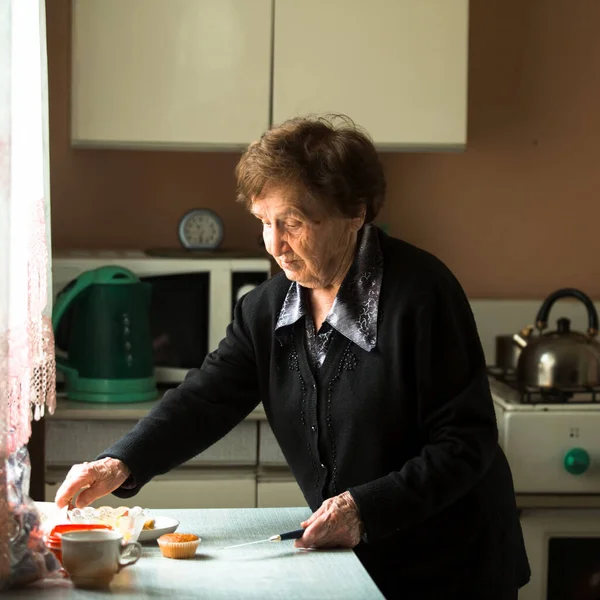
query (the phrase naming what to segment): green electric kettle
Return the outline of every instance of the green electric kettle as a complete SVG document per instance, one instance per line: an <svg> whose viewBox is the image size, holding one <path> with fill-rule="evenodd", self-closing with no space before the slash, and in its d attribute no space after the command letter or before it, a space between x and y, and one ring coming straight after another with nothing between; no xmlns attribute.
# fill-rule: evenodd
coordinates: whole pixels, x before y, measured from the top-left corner
<svg viewBox="0 0 600 600"><path fill-rule="evenodd" d="M149 317L151 286L141 281L130 270L116 266L106 266L85 272L72 282L59 294L53 307L52 322L55 335L68 308L69 313L67 339L68 359L57 355L56 362L57 369L65 374L67 398L87 402L138 402L155 400L157 395Z"/></svg>

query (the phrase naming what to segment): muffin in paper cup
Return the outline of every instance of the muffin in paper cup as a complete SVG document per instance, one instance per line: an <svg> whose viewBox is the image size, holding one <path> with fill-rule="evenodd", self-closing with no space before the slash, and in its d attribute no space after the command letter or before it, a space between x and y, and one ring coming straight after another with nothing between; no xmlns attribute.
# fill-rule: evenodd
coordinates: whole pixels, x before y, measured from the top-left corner
<svg viewBox="0 0 600 600"><path fill-rule="evenodd" d="M68 511L68 518L71 523L84 524L104 524L123 535L123 544L137 541L144 524L148 517L148 512L138 506L130 508L123 506L117 508L113 508L108 506L103 506L98 508L88 507L82 509L74 508Z"/></svg>
<svg viewBox="0 0 600 600"><path fill-rule="evenodd" d="M200 542L200 538L193 534L172 533L160 535L157 540L161 552L164 557L176 559L182 559L191 558L195 556L197 548Z"/></svg>

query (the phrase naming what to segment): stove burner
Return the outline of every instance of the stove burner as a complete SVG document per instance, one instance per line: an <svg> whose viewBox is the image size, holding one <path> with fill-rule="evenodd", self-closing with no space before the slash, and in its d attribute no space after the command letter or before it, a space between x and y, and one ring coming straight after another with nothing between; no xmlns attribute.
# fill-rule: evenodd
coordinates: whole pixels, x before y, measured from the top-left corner
<svg viewBox="0 0 600 600"><path fill-rule="evenodd" d="M567 389L551 388L545 388L534 386L528 386L518 381L515 371L504 369L500 367L491 366L487 368L488 375L517 391L520 395L520 402L523 404L549 404L572 403L588 404L593 403L600 403L600 386L586 387L576 387ZM585 394L584 398L579 396Z"/></svg>

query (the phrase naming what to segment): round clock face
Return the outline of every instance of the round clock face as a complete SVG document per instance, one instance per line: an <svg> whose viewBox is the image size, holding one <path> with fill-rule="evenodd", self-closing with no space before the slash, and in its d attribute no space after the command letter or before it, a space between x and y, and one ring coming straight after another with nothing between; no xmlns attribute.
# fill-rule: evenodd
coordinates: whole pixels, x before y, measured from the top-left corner
<svg viewBox="0 0 600 600"><path fill-rule="evenodd" d="M211 210L207 209L196 209L185 214L180 221L179 226L179 239L183 246L188 249L217 249L223 238L223 223L219 216Z"/></svg>

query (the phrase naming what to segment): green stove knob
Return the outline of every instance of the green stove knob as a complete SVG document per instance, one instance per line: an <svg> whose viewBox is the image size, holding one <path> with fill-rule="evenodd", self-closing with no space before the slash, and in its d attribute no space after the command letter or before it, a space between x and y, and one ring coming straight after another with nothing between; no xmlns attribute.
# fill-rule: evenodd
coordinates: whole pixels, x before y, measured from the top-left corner
<svg viewBox="0 0 600 600"><path fill-rule="evenodd" d="M564 466L567 472L576 475L580 475L587 471L590 465L590 457L588 452L581 448L572 448L565 454L564 461Z"/></svg>

